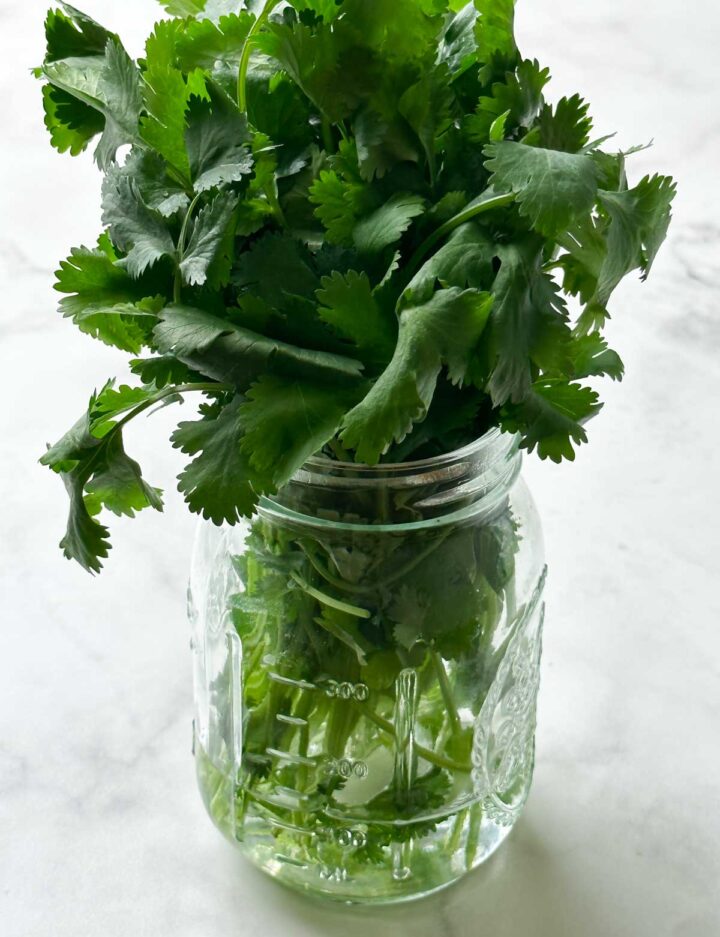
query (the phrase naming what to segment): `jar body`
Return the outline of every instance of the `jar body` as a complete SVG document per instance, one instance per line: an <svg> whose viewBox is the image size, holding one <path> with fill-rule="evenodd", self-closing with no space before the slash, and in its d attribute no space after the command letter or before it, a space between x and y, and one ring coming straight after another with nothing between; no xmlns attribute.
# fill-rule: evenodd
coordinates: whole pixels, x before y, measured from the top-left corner
<svg viewBox="0 0 720 937"><path fill-rule="evenodd" d="M262 501L255 518L231 528L200 524L189 588L196 704L194 749L201 792L213 822L258 866L291 887L345 901L380 902L415 898L449 884L486 859L508 834L526 799L531 784L542 625L544 568L541 533L533 502L520 478L516 443L498 435L442 462L417 463L404 470L338 468L316 462L273 501Z"/></svg>

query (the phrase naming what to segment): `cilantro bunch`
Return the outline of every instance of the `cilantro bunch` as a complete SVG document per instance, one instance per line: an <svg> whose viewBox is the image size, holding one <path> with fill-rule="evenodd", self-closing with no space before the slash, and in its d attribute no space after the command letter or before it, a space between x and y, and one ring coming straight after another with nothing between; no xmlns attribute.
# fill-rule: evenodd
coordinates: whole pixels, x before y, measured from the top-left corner
<svg viewBox="0 0 720 937"><path fill-rule="evenodd" d="M260 495L275 493L318 449L344 461L397 461L448 450L496 426L520 435L524 447L552 460L571 459L600 403L586 379L604 375L620 380L623 364L602 336L609 298L623 276L636 269L646 277L669 227L673 180L657 175L628 184L624 154L607 152L592 138L588 106L576 95L551 105L543 98L549 70L520 55L513 35L514 0L267 0L167 0L169 18L157 23L140 61L132 61L117 36L63 2L46 19L47 54L40 68L46 123L54 148L76 155L93 143L103 182L103 231L96 246L75 248L56 274L61 311L87 334L129 353L137 387L106 385L92 396L86 413L41 460L62 476L70 497L70 518L62 545L66 556L97 572L110 547L107 528L97 519L101 510L128 515L163 502L124 448L123 429L140 413L195 393L205 396L199 419L180 423L171 443L192 458L178 482L191 510L222 524L252 513ZM582 312L572 322L564 296L578 297Z"/></svg>

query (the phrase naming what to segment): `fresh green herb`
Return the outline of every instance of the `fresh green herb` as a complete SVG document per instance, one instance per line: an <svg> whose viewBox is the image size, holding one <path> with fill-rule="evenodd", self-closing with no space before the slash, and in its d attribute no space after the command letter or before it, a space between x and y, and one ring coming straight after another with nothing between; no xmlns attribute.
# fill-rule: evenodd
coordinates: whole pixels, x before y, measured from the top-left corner
<svg viewBox="0 0 720 937"><path fill-rule="evenodd" d="M624 154L604 151L590 141L588 106L576 95L550 106L543 97L550 73L519 53L514 37L514 0L476 0L460 8L449 0L294 0L244 4L219 0L170 0L138 63L130 59L119 38L64 2L46 16L47 54L41 67L46 123L56 149L76 155L92 144L103 174L103 231L96 248L75 248L57 273L61 310L85 332L124 351L149 355L133 365L144 400L173 399L192 386L214 401L198 424L182 424L173 442L195 458L179 481L191 509L219 522L252 513L259 496L277 490L316 449L372 464L435 452L497 426L520 434L523 446L555 461L572 458L586 436L584 425L602 406L588 377L622 378L622 364L601 335L613 289L633 269L647 276L668 228L674 183L662 175L627 184ZM160 504L122 448L122 427L145 406L131 408L106 439L107 424L94 415L107 390L92 399L88 416L42 458L65 479L72 500L65 554L96 571L109 548L106 529L95 516L100 507L128 512ZM573 322L564 296L577 297L582 308Z"/></svg>

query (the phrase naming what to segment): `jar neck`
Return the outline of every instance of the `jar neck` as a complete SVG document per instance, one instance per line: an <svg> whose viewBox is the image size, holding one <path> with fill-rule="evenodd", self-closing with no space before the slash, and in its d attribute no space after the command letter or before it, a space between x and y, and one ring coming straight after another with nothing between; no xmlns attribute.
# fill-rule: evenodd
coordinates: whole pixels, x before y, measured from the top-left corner
<svg viewBox="0 0 720 937"><path fill-rule="evenodd" d="M306 518L355 526L416 524L465 512L474 515L479 512L492 514L506 501L508 493L520 471L521 459L518 437L494 429L471 444L453 452L421 461L401 463L385 463L374 466L337 462L322 456L312 457L281 491L271 498L261 499L261 510L284 513L288 511Z"/></svg>

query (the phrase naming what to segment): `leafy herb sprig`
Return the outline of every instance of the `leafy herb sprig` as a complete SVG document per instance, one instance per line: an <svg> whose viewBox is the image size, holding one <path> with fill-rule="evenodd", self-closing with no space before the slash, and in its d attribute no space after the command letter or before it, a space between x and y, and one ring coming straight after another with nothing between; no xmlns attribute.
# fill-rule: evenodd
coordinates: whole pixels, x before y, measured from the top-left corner
<svg viewBox="0 0 720 937"><path fill-rule="evenodd" d="M138 387L107 385L93 396L85 415L41 460L62 476L72 502L63 552L95 572L109 551L108 529L96 518L101 510L128 515L163 502L124 450L122 432L129 421L154 406L197 392L205 397L199 419L180 423L171 443L193 458L179 479L190 509L221 524L251 513L260 496L280 489L307 458L322 448L339 459L373 463L445 451L495 426L520 434L523 447L555 461L574 458L574 447L587 440L583 424L602 406L587 378L622 378L623 364L601 335L613 289L633 269L647 276L668 228L675 185L659 174L629 185L624 154L602 151L605 140L592 142L588 107L577 94L551 105L543 97L550 72L520 54L514 38L514 0L269 0L264 4L225 0L170 0L162 4L173 17L157 23L141 60L132 61L118 37L69 5L61 2L46 17L47 54L40 69L46 122L54 147L76 156L96 140L95 159L103 174L103 231L96 246L75 248L57 272L61 311L85 333L131 354ZM582 310L573 322L564 297L578 297Z"/></svg>

